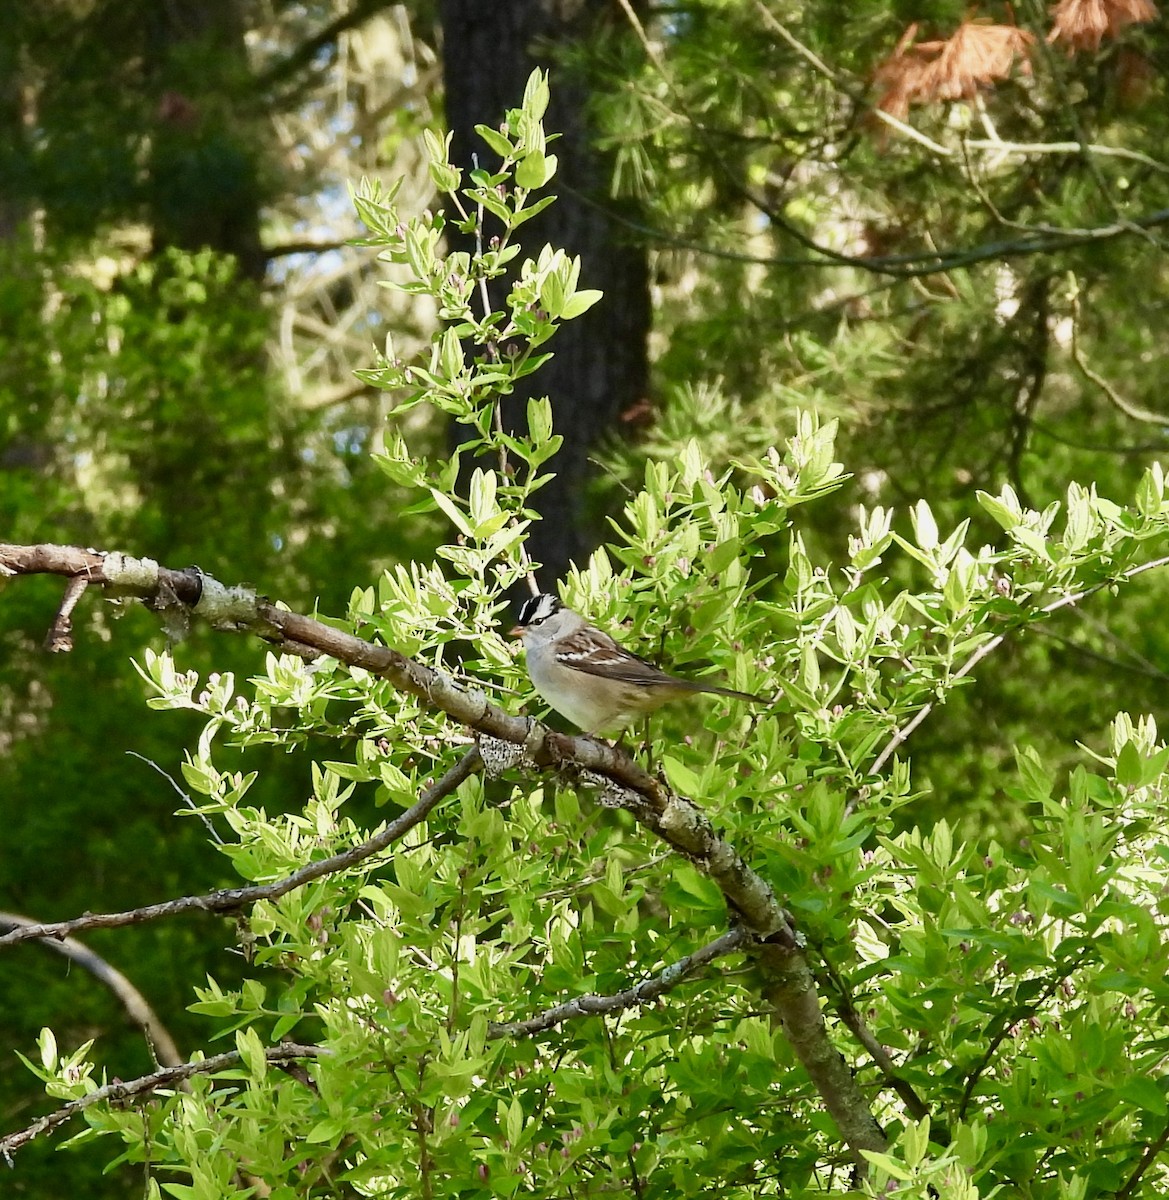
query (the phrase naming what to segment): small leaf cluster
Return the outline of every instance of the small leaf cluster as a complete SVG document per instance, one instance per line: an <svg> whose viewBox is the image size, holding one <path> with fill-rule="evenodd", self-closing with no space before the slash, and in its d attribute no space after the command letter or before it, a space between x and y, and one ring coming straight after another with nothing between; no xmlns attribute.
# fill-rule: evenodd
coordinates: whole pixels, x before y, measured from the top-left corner
<svg viewBox="0 0 1169 1200"><path fill-rule="evenodd" d="M548 153L542 118L548 102L547 77L536 71L528 82L521 108L510 110L499 130L479 125L478 132L501 161L497 169L475 168L464 186L463 172L449 162L450 139L427 135L431 176L451 209L401 221L395 203L398 183L386 191L378 181L364 181L353 200L371 235L362 244L381 248L379 258L406 271L392 286L433 300L440 324L425 364L400 360L389 337L374 366L358 373L366 382L395 393L399 413L425 401L471 430L452 456L441 464L425 464L396 436L378 460L388 475L403 486L427 486L431 496L418 507L439 508L466 538L499 535L508 513L521 513L529 496L550 478L539 473L563 442L552 430L551 408L545 398L528 403L526 435L505 433L498 418L498 400L549 359L549 351L539 352L561 323L581 315L601 297L598 291L578 288L580 262L559 249L545 245L535 257L522 258L516 235L523 225L555 200L552 196L533 198L555 175L557 157ZM468 497L455 496L463 455L498 455L500 479L478 467ZM448 221L462 235L473 239L477 250L444 252L443 237ZM495 537L494 554L514 551L516 524L510 534ZM506 297L500 307L493 306L493 284L506 283Z"/></svg>

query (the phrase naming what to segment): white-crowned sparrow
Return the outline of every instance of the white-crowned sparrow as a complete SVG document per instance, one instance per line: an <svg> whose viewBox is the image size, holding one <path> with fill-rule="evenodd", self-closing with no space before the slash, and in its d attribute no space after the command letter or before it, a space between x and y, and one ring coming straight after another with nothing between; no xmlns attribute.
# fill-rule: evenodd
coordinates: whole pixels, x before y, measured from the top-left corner
<svg viewBox="0 0 1169 1200"><path fill-rule="evenodd" d="M526 654L528 674L538 693L552 708L589 733L620 729L669 701L685 694L708 692L757 703L762 698L716 685L682 679L668 674L628 650L551 594L540 594L526 600L519 610L519 623L509 634L522 639Z"/></svg>

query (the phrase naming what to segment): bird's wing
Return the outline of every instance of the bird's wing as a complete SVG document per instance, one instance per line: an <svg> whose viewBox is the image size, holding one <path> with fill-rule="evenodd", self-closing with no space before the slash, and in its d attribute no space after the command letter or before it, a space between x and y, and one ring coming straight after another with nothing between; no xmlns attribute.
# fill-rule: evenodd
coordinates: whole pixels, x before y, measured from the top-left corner
<svg viewBox="0 0 1169 1200"><path fill-rule="evenodd" d="M562 661L568 666L582 673L637 686L669 684L687 689L691 685L662 671L653 664L621 646L607 634L597 630L593 632L591 651L586 655L565 657Z"/></svg>

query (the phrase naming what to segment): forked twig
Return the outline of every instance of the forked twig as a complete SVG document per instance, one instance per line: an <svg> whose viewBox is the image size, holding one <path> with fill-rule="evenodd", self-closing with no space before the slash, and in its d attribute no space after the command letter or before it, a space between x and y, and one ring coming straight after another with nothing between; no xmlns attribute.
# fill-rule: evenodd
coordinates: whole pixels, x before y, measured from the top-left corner
<svg viewBox="0 0 1169 1200"><path fill-rule="evenodd" d="M955 673L949 676L947 682L953 682L969 674L985 658L1000 646L1008 637L1031 624L1036 616L1047 615L1076 603L1115 583L1129 580L1145 572L1169 564L1169 555L1136 566L1113 578L1106 579L1080 591L1059 598L1027 615L1023 621L978 647ZM928 701L905 725L896 730L870 768L870 774L879 774L891 756L925 720L938 703L937 699Z"/></svg>

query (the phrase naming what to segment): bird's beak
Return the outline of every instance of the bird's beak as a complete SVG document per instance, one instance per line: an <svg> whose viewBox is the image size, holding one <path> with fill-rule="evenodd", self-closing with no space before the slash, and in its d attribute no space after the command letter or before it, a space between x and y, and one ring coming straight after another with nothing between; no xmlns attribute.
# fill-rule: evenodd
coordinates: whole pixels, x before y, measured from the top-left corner
<svg viewBox="0 0 1169 1200"><path fill-rule="evenodd" d="M507 632L507 637L512 639L521 638L527 627L520 625L516 625Z"/></svg>

